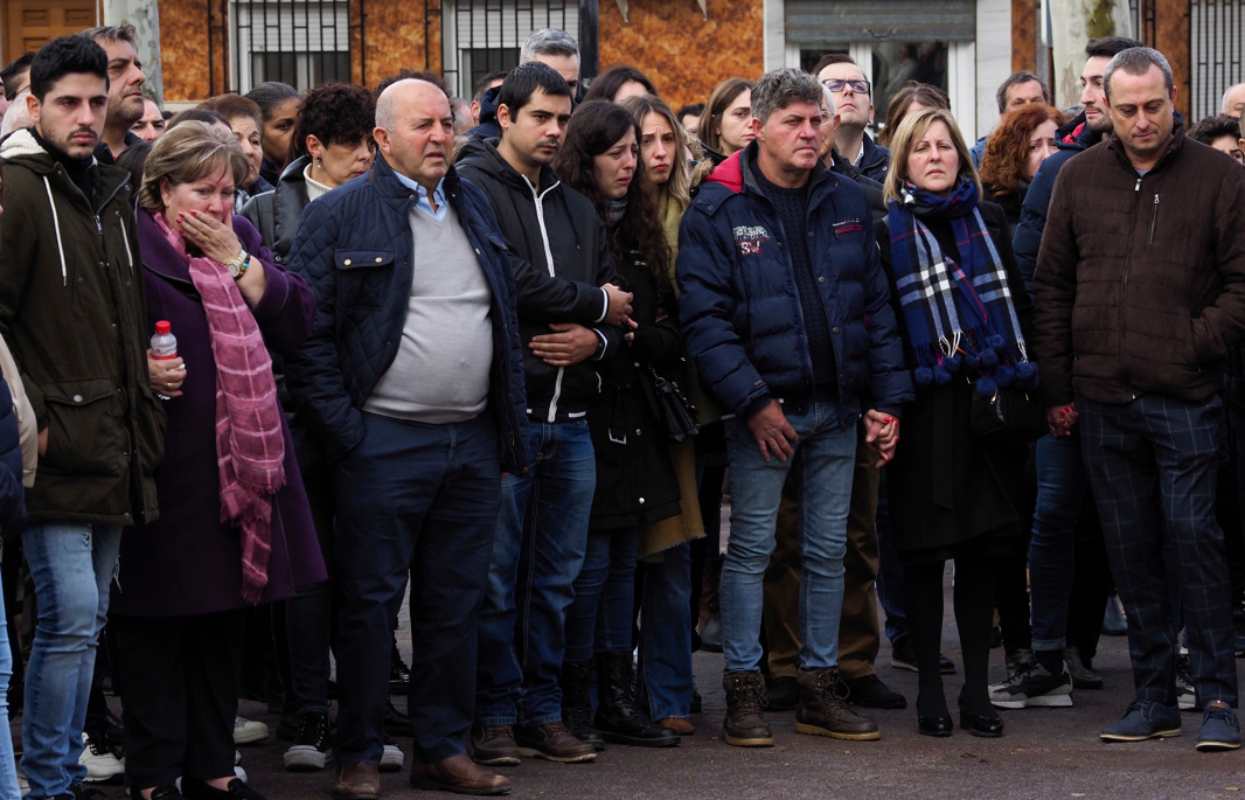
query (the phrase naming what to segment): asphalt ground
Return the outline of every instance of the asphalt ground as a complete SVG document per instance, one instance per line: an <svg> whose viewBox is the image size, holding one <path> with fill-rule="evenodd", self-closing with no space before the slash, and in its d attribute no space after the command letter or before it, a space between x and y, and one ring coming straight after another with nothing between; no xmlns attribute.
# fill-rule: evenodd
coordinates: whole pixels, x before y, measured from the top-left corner
<svg viewBox="0 0 1245 800"><path fill-rule="evenodd" d="M1076 691L1074 708L1002 711L1007 727L1002 739L976 739L959 730L948 740L917 735L915 709L870 712L881 726L881 742L849 743L794 733L793 712L769 714L777 745L767 749L730 748L718 739L725 703L721 687L721 655L704 653L695 655L696 680L704 699L704 713L693 718L698 732L676 748L661 750L612 746L589 765L565 765L533 760L505 771L514 781L513 797L600 800L647 798L778 799L813 798L1137 798L1245 798L1245 751L1204 755L1193 750L1201 715L1185 712L1182 737L1138 744L1101 744L1096 737L1101 728L1121 715L1132 695L1126 643L1123 637L1104 637L1096 665L1107 679L1104 691ZM274 739L241 748L252 785L272 800L330 797L333 773L292 774L282 771L283 744ZM914 703L917 676L891 668L889 645L883 643L877 673ZM384 798L435 797L409 788L405 772L383 775ZM943 651L958 663L959 654L951 608L949 580ZM260 704L243 703L242 714L266 721L275 732L277 719ZM962 679L958 675L946 677L946 693L953 703ZM993 672L1002 677L1002 650L992 651ZM123 797L121 787L108 788L109 796ZM405 633L399 633L402 648L410 648ZM409 753L409 739L396 741Z"/></svg>

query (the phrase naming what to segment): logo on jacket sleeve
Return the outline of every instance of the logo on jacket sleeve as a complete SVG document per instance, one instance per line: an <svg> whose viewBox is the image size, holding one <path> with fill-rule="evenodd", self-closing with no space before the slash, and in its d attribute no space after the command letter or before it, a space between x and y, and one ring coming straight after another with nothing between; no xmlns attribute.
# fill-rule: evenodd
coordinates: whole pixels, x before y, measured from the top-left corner
<svg viewBox="0 0 1245 800"><path fill-rule="evenodd" d="M764 243L772 239L769 231L763 226L736 226L733 230L734 237L740 256L760 255Z"/></svg>

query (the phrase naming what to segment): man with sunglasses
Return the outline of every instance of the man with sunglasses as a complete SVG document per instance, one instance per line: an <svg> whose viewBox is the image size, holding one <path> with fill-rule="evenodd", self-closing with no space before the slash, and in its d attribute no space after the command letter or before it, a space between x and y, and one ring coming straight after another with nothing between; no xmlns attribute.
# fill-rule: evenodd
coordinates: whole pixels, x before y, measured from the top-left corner
<svg viewBox="0 0 1245 800"><path fill-rule="evenodd" d="M835 148L859 173L873 180L884 182L891 156L886 148L876 144L866 132L866 127L872 122L874 114L870 83L858 65L844 53L829 53L822 57L812 72L818 80L831 92L840 121L835 138Z"/></svg>

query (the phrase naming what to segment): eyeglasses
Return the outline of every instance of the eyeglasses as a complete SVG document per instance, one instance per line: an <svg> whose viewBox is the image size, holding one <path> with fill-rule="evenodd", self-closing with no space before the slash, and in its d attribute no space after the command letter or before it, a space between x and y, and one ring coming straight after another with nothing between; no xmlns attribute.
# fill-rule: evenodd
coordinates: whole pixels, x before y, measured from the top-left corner
<svg viewBox="0 0 1245 800"><path fill-rule="evenodd" d="M870 95L870 85L869 81L862 79L856 80L834 79L828 79L821 82L823 85L832 92L841 92L845 87L850 86L855 93Z"/></svg>

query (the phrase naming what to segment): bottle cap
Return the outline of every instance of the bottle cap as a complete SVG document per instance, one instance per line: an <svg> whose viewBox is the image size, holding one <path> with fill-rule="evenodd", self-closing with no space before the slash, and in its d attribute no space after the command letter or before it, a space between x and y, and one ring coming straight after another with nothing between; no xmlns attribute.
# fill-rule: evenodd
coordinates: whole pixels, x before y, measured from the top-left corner
<svg viewBox="0 0 1245 800"><path fill-rule="evenodd" d="M155 331L157 334L164 335L171 333L171 323L166 320L160 320L155 323Z"/></svg>

